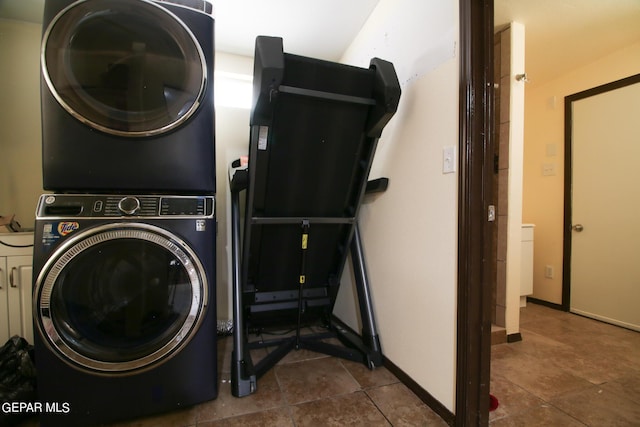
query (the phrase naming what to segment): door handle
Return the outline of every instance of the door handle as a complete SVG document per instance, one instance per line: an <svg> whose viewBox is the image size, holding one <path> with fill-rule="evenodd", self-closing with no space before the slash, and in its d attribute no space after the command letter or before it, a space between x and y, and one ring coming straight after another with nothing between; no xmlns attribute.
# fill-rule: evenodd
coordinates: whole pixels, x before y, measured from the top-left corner
<svg viewBox="0 0 640 427"><path fill-rule="evenodd" d="M15 274L17 273L17 269L18 268L14 267L11 269L10 276L10 287L15 288L17 288L17 282L16 284Z"/></svg>
<svg viewBox="0 0 640 427"><path fill-rule="evenodd" d="M584 228L582 224L577 224L572 226L572 229L577 232L581 232L585 229Z"/></svg>

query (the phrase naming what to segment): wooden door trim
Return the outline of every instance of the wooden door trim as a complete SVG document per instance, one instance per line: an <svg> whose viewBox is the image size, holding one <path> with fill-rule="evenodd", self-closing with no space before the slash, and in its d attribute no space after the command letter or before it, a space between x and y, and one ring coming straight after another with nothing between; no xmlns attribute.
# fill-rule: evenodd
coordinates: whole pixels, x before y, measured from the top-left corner
<svg viewBox="0 0 640 427"><path fill-rule="evenodd" d="M489 404L491 319L491 269L489 265L492 246L492 227L496 224L487 221L488 206L493 203L492 187L493 161L493 19L494 10L493 0L460 0L460 81L459 104L459 183L458 206L458 287L457 332L456 397L455 426L488 425Z"/></svg>

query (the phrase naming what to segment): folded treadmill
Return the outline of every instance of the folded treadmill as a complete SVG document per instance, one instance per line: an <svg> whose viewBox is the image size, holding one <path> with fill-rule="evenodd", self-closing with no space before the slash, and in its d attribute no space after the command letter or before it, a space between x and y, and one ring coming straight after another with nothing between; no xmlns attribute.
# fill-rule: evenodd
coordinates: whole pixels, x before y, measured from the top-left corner
<svg viewBox="0 0 640 427"><path fill-rule="evenodd" d="M306 349L363 363L372 369L382 364L382 356L375 324L364 257L357 222L359 208L367 192L385 191L387 178L367 182L377 143L383 129L398 108L401 90L393 65L381 59L373 58L368 69L284 53L282 38L260 36L256 40L248 161L234 161L230 170L232 238L233 310L232 395L240 397L253 393L257 386L257 380L293 349ZM344 266L349 257L352 263L362 327L361 334L356 333L332 314ZM250 334L277 330L290 332L278 338L250 342ZM269 347L269 354L254 364L250 350ZM245 193L243 204L240 194Z"/></svg>

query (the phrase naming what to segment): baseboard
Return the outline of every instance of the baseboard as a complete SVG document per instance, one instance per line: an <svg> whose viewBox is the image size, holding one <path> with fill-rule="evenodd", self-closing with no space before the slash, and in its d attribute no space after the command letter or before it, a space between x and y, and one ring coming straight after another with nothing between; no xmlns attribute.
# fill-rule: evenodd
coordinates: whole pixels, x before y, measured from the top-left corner
<svg viewBox="0 0 640 427"><path fill-rule="evenodd" d="M594 314L575 309L565 309L562 305L531 297L527 297L527 301L536 304L541 305L561 311L567 312L584 317L599 321L605 323L610 324L634 331L636 332L640 332L640 328L636 325L630 324Z"/></svg>
<svg viewBox="0 0 640 427"><path fill-rule="evenodd" d="M383 354L383 366L393 374L423 402L444 420L448 425L453 426L455 422L455 415L447 408L424 389L407 374L385 356ZM352 329L349 325L345 324L334 313L333 317L344 324L344 328L357 335L360 335Z"/></svg>
<svg viewBox="0 0 640 427"><path fill-rule="evenodd" d="M561 304L554 303L532 297L527 297L527 302L529 302L551 308L562 311L566 311Z"/></svg>
<svg viewBox="0 0 640 427"><path fill-rule="evenodd" d="M637 332L640 332L640 326L638 325L625 322L615 319L585 311L577 309L571 309L570 313L601 322L607 324L616 326Z"/></svg>
<svg viewBox="0 0 640 427"><path fill-rule="evenodd" d="M421 400L444 420L448 425L453 426L455 423L455 415L441 403L436 399L396 365L383 355L383 365L392 373Z"/></svg>
<svg viewBox="0 0 640 427"><path fill-rule="evenodd" d="M512 343L522 341L522 338L521 333L517 332L519 333L508 334L507 337L507 343Z"/></svg>

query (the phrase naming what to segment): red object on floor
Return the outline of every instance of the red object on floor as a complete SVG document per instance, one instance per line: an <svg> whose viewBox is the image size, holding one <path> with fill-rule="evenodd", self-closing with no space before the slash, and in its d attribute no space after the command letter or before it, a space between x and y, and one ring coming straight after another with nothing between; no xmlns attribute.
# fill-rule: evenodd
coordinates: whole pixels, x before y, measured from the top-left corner
<svg viewBox="0 0 640 427"><path fill-rule="evenodd" d="M490 395L490 406L489 410L490 412L495 410L498 408L499 404L499 402L497 398L491 394Z"/></svg>

